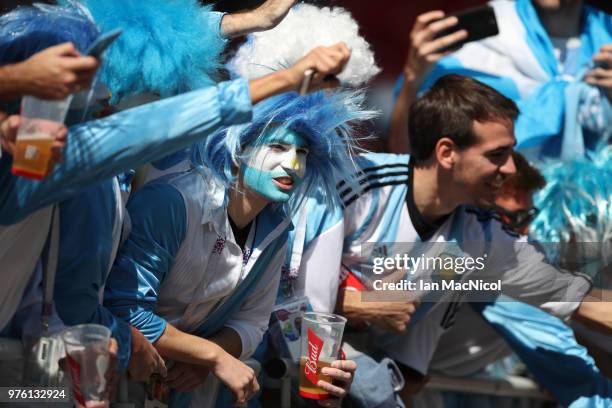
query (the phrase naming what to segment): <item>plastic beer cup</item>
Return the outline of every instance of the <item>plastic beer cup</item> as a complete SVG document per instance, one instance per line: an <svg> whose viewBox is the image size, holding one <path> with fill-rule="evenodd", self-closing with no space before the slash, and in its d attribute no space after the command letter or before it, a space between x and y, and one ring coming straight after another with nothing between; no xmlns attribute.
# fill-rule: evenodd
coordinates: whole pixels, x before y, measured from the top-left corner
<svg viewBox="0 0 612 408"><path fill-rule="evenodd" d="M16 140L16 149L12 169L13 174L42 180L48 173L51 156L51 149L57 133L62 126L73 96L57 101L48 101L29 96L22 98L21 111L21 121Z"/></svg>
<svg viewBox="0 0 612 408"><path fill-rule="evenodd" d="M316 385L319 380L331 382L331 377L321 374L321 369L330 366L333 361L337 360L346 321L345 318L334 314L314 312L308 312L303 314L301 329L301 347L299 395L305 398L320 400L329 398L329 394Z"/></svg>
<svg viewBox="0 0 612 408"><path fill-rule="evenodd" d="M67 362L69 367L73 391L73 397L77 408L100 408L109 406L106 376L109 365L109 343L111 332L107 327L95 324L83 324L68 328L63 332L62 337L65 345Z"/></svg>

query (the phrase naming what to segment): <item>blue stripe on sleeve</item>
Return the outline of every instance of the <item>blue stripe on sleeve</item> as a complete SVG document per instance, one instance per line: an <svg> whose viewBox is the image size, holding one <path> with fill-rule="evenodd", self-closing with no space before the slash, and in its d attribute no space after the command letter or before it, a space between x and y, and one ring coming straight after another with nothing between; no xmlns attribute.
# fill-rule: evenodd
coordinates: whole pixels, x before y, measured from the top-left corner
<svg viewBox="0 0 612 408"><path fill-rule="evenodd" d="M38 209L67 198L100 180L105 180L121 172L155 160L186 147L204 138L222 126L250 121L252 107L247 80L239 79L145 105L114 114L106 118L71 127L63 153L63 162L57 165L51 175L40 182L10 175L12 160L7 154L0 159L0 224L5 225L17 222Z"/></svg>

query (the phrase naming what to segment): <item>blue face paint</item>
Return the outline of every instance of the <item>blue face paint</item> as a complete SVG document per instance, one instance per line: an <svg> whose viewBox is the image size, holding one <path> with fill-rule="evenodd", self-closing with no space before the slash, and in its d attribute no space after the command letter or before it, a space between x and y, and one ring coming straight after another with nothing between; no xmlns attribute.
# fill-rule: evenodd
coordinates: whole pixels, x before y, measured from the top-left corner
<svg viewBox="0 0 612 408"><path fill-rule="evenodd" d="M255 146L250 146L245 149L246 160L240 165L245 185L271 202L285 202L289 200L293 191L297 189L305 176L306 168L306 160L308 152L308 143L303 137L293 131L281 132L270 130L263 136L260 143Z"/></svg>

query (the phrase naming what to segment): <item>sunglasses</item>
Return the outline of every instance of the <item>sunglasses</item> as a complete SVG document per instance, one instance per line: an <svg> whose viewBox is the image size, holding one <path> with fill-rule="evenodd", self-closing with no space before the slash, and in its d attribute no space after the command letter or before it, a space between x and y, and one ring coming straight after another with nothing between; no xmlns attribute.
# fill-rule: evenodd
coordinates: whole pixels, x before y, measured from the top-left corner
<svg viewBox="0 0 612 408"><path fill-rule="evenodd" d="M502 219L506 225L513 229L520 229L525 227L528 225L536 218L540 211L537 207L532 207L532 208L513 211L509 211L501 207L497 206L494 209L502 215Z"/></svg>

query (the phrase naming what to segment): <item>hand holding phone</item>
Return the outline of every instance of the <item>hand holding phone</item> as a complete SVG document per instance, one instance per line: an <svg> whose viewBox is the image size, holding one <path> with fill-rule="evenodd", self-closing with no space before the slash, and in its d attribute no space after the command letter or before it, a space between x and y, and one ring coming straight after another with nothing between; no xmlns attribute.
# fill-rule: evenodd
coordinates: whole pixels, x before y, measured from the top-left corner
<svg viewBox="0 0 612 408"><path fill-rule="evenodd" d="M418 16L410 34L411 46L404 69L405 76L413 83L413 87L417 88L433 64L441 58L460 47L467 42L474 41L494 35L499 32L493 9L489 6L484 6L451 15L447 15L441 10L430 11Z"/></svg>
<svg viewBox="0 0 612 408"><path fill-rule="evenodd" d="M418 90L418 85L426 75L431 66L438 60L448 53L441 50L447 47L451 46L467 37L467 31L463 30L455 31L448 35L441 37L437 37L438 33L448 29L453 30L458 22L457 16L445 16L444 12L440 10L435 10L419 15L415 22L410 35L410 47L407 59L404 68L404 73L407 79L412 83L414 88Z"/></svg>
<svg viewBox="0 0 612 408"><path fill-rule="evenodd" d="M499 30L494 10L491 6L487 5L469 9L451 15L457 18L457 22L454 26L438 32L434 38L441 38L459 30L464 30L468 33L466 37L440 50L443 52L457 49L469 42L477 41L486 38L497 35Z"/></svg>

